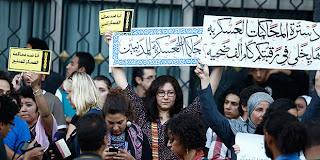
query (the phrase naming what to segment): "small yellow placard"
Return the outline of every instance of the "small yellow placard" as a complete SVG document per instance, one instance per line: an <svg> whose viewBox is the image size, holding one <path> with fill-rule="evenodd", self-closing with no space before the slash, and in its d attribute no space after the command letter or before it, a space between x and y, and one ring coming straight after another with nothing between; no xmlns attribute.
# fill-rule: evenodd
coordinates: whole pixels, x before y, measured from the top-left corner
<svg viewBox="0 0 320 160"><path fill-rule="evenodd" d="M31 70L37 73L44 74L50 74L51 58L52 51L48 50L30 49L24 48L10 47L9 55L8 70L11 71L23 72L27 72Z"/></svg>
<svg viewBox="0 0 320 160"><path fill-rule="evenodd" d="M99 12L99 18L100 34L102 35L106 32L104 31L112 30L115 32L119 32L130 33L132 28L133 16L134 10L132 9L107 9L109 10L104 10Z"/></svg>

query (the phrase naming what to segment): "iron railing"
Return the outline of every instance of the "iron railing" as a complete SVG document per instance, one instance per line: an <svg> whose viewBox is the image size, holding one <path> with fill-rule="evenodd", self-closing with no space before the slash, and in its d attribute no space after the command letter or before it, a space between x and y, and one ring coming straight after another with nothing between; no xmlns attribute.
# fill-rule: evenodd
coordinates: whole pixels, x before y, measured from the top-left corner
<svg viewBox="0 0 320 160"><path fill-rule="evenodd" d="M131 8L135 9L134 21L133 27L164 27L187 26L201 26L203 23L203 15L207 14L212 15L220 15L291 19L302 19L312 21L319 21L319 17L313 16L319 13L320 4L319 0L218 0L14 0L2 0L0 3L1 10L0 23L0 33L1 37L0 42L0 69L6 70L9 47L15 46L24 47L29 37L36 37L45 40L53 52L52 69L65 77L65 67L72 56L79 51L85 51L89 52L94 56L101 54L104 59L100 64L96 63L96 68L92 76L103 74L113 80L112 75L108 72L109 60L108 48L104 43L103 37L99 35L98 20L98 12L101 10L115 8ZM194 77L193 68L191 66L187 78L183 76L189 68L179 67L157 67L158 74L169 74L173 75L179 80L181 87L189 91L190 102L196 96L197 78ZM64 51L71 57L65 61L58 55ZM131 82L131 68L126 69L129 82Z"/></svg>

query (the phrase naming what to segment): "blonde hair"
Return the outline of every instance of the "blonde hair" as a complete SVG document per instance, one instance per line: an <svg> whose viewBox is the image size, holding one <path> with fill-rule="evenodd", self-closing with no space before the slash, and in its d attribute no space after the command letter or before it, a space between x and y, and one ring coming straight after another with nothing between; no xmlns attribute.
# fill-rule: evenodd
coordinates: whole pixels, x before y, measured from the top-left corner
<svg viewBox="0 0 320 160"><path fill-rule="evenodd" d="M83 72L74 72L70 77L65 80L64 79L63 86L64 90L70 94L71 94L71 100L72 102L75 106L77 110L76 114L82 116L89 111L90 107L94 107L101 110L103 105L103 102L99 92L90 76L87 73Z"/></svg>

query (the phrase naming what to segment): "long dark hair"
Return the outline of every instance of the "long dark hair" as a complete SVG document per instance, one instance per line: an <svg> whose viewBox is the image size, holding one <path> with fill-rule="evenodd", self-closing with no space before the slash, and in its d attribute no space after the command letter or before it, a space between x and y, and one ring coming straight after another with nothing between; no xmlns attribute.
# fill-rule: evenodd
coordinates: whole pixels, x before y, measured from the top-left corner
<svg viewBox="0 0 320 160"><path fill-rule="evenodd" d="M148 121L155 122L159 119L159 111L157 107L158 106L156 98L157 93L159 88L163 86L166 83L170 83L173 87L175 91L176 95L176 98L173 106L170 108L169 113L170 117L178 113L182 110L183 106L183 94L181 88L179 84L175 78L169 75L164 75L156 78L151 84L146 94L146 99L145 103L146 109L146 117Z"/></svg>

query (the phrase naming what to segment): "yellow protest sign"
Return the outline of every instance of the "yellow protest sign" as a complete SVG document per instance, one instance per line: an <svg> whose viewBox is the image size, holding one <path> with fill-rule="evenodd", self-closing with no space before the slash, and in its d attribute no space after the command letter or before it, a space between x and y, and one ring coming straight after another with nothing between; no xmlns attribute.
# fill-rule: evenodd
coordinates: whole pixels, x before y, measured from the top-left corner
<svg viewBox="0 0 320 160"><path fill-rule="evenodd" d="M48 50L30 49L24 48L10 47L9 56L8 69L9 71L26 72L30 70L31 70L37 73L44 74L50 74L51 58L52 51Z"/></svg>
<svg viewBox="0 0 320 160"><path fill-rule="evenodd" d="M129 33L131 32L133 17L134 10L132 9L107 9L109 10L104 10L99 12L99 18L100 34L103 35L105 31L112 30L115 32L120 32Z"/></svg>

